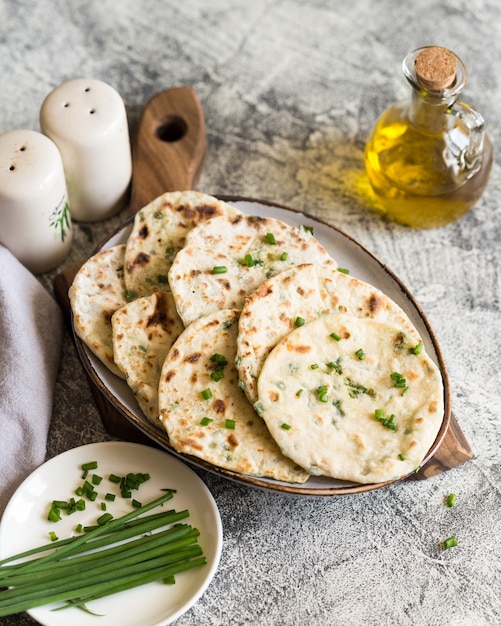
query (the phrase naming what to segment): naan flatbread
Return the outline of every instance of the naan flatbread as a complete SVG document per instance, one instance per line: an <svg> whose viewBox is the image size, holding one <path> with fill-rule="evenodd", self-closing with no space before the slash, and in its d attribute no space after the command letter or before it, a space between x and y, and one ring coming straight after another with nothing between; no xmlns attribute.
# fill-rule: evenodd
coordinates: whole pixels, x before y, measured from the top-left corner
<svg viewBox="0 0 501 626"><path fill-rule="evenodd" d="M293 266L305 263L324 264L336 268L335 261L307 229L286 224L280 220L255 216L241 215L214 218L199 225L187 234L185 246L177 255L169 273L169 284L174 295L177 308L185 327L197 319L220 309L242 308L246 297L256 290L265 280Z"/></svg>
<svg viewBox="0 0 501 626"><path fill-rule="evenodd" d="M153 424L160 427L158 401L158 386L163 363L172 345L184 329L183 325L177 313L171 292L157 292L151 295L139 298L122 307L114 313L111 322L115 363L125 375L127 383L133 392L142 411Z"/></svg>
<svg viewBox="0 0 501 626"><path fill-rule="evenodd" d="M277 344L265 361L258 382L258 400L255 407L266 423L272 435L284 453L312 474L361 483L377 483L401 478L419 468L436 437L444 417L443 385L439 370L426 353L417 349L415 340L399 327L366 318L358 318L345 314L330 314L294 330Z"/></svg>
<svg viewBox="0 0 501 626"><path fill-rule="evenodd" d="M308 322L332 312L346 312L357 317L367 317L401 326L418 344L421 340L418 332L400 306L374 286L341 272L329 265L304 264L282 272L266 281L246 299L239 322L239 332L237 340L237 364L241 387L252 404L257 400L257 381L264 361L276 343L294 329L297 323Z"/></svg>
<svg viewBox="0 0 501 626"><path fill-rule="evenodd" d="M89 258L77 273L69 290L69 297L73 314L73 325L76 334L99 359L117 376L124 378L124 374L117 366L114 361L111 318L115 311L128 303L123 276L125 244L121 244L100 252Z"/></svg>
<svg viewBox="0 0 501 626"><path fill-rule="evenodd" d="M186 234L199 223L219 215L238 215L240 211L228 204L208 195L194 191L166 192L136 213L132 230L126 243L124 280L130 297L138 297L148 295L156 291L169 291L168 273L175 255L184 245Z"/></svg>
<svg viewBox="0 0 501 626"><path fill-rule="evenodd" d="M234 364L239 310L220 310L191 324L174 344L167 357L163 366L159 388L160 419L166 430L171 444L177 451L203 459L215 466L239 473L270 478L290 482L301 483L307 480L308 474L289 459L283 456L270 435L263 421L256 413L237 384L237 372Z"/></svg>

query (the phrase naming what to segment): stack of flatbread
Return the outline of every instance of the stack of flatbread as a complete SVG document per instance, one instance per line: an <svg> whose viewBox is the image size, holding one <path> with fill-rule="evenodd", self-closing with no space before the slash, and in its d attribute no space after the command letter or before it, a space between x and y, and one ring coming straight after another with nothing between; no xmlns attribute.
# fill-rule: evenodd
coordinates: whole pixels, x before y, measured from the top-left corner
<svg viewBox="0 0 501 626"><path fill-rule="evenodd" d="M127 242L91 256L75 277L70 293L76 335L116 374L127 381L147 419L166 432L175 451L194 456L229 471L303 484L312 474L361 483L376 483L401 478L418 468L437 436L444 415L442 375L427 354L418 332L402 309L380 290L342 271L308 228L292 226L276 219L245 215L232 206L207 195L190 191L164 194L137 213Z"/></svg>

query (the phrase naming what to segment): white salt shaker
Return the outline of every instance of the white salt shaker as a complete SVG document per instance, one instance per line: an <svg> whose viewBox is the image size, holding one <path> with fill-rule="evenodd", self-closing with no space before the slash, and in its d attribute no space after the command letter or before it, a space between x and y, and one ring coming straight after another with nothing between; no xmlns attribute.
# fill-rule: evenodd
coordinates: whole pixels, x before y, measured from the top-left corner
<svg viewBox="0 0 501 626"><path fill-rule="evenodd" d="M61 156L55 144L46 136L36 131L20 129L0 135L0 243L10 250L31 272L38 274L51 270L61 263L69 251L72 238L71 220L65 178Z"/></svg>
<svg viewBox="0 0 501 626"><path fill-rule="evenodd" d="M56 88L45 98L40 111L40 124L42 132L52 139L59 149L63 160L72 217L81 221L98 221L110 217L119 211L127 203L132 171L132 161L127 119L124 102L118 93L109 85L99 80L82 78L68 81Z"/></svg>

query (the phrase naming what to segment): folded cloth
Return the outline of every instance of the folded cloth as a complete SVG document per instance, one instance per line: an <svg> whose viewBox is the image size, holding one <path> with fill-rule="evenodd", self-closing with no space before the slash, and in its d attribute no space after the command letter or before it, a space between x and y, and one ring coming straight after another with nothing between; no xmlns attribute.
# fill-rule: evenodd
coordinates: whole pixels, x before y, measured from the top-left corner
<svg viewBox="0 0 501 626"><path fill-rule="evenodd" d="M54 388L61 354L63 331L63 321L61 312L56 302L40 283L6 248L0 245L0 487L0 517L16 488L31 472L45 460L47 436L51 418Z"/></svg>

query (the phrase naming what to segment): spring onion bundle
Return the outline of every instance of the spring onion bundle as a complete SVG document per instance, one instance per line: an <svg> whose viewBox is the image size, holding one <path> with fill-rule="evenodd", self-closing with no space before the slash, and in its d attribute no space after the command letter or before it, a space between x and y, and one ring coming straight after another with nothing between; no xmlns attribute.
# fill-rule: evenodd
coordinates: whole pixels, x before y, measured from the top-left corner
<svg viewBox="0 0 501 626"><path fill-rule="evenodd" d="M198 542L199 530L179 521L189 516L188 510L176 512L172 510L148 515L143 515L172 498L173 491L169 490L160 497L106 523L88 528L87 533L60 540L12 556L0 561L0 617L28 610L43 605L59 602L63 603L57 610L73 607L85 608L90 601L155 581L164 581L171 584L175 575L181 572L204 565L207 561ZM154 533L150 531L165 528ZM35 555L42 555L27 560Z"/></svg>

